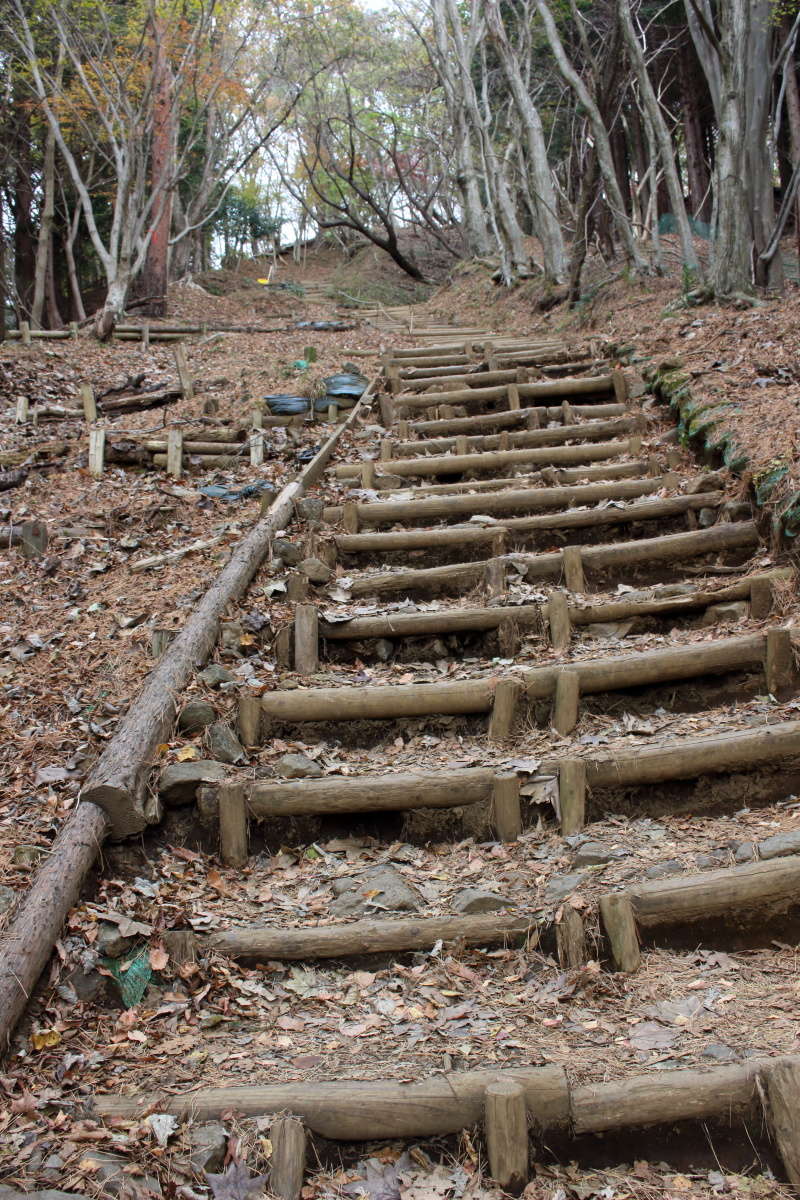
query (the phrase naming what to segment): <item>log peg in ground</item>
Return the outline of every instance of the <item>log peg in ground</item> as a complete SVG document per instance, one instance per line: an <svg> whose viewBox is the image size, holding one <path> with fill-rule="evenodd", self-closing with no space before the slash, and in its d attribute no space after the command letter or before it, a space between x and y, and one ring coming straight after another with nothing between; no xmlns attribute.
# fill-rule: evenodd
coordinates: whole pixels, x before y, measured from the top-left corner
<svg viewBox="0 0 800 1200"><path fill-rule="evenodd" d="M800 1063L796 1059L780 1061L769 1067L766 1072L767 1093L769 1105L769 1122L772 1135L781 1156L788 1179L793 1188L800 1189Z"/></svg>
<svg viewBox="0 0 800 1200"><path fill-rule="evenodd" d="M567 590L574 593L582 593L586 590L582 554L582 548L578 546L568 546L563 549L562 559L564 580Z"/></svg>
<svg viewBox="0 0 800 1200"><path fill-rule="evenodd" d="M260 734L261 716L262 711L260 697L248 694L240 695L238 706L238 727L240 740L245 747L255 747L261 744Z"/></svg>
<svg viewBox="0 0 800 1200"><path fill-rule="evenodd" d="M486 562L484 573L484 579L487 596L492 599L501 596L506 592L506 561L500 557L494 557Z"/></svg>
<svg viewBox="0 0 800 1200"><path fill-rule="evenodd" d="M554 729L563 736L572 732L578 721L580 697L580 675L578 671L573 669L561 669L557 675L553 708L552 723Z"/></svg>
<svg viewBox="0 0 800 1200"><path fill-rule="evenodd" d="M773 580L766 576L760 576L752 579L750 586L750 617L754 620L763 620L768 618L772 611L774 600L774 593Z"/></svg>
<svg viewBox="0 0 800 1200"><path fill-rule="evenodd" d="M317 606L312 604L298 604L295 609L294 638L294 649L295 671L300 674L312 676L319 668L319 626Z"/></svg>
<svg viewBox="0 0 800 1200"><path fill-rule="evenodd" d="M224 865L235 867L245 865L248 855L248 821L244 787L239 784L222 784L218 790L220 834L220 853Z"/></svg>
<svg viewBox="0 0 800 1200"><path fill-rule="evenodd" d="M613 963L617 970L627 973L633 973L638 969L641 959L639 939L632 902L625 893L611 893L601 897L599 905L602 922L609 941Z"/></svg>
<svg viewBox="0 0 800 1200"><path fill-rule="evenodd" d="M786 628L768 629L766 636L765 671L767 689L770 694L777 696L784 695L792 689L796 675L793 650L790 630Z"/></svg>
<svg viewBox="0 0 800 1200"><path fill-rule="evenodd" d="M269 1192L282 1200L298 1200L301 1194L306 1162L307 1141L305 1129L301 1119L293 1116L282 1116L275 1120L270 1127L270 1141L272 1145L271 1167L269 1178Z"/></svg>
<svg viewBox="0 0 800 1200"><path fill-rule="evenodd" d="M359 529L359 520L358 505L352 501L346 501L342 508L342 524L345 532L353 534L357 533Z"/></svg>
<svg viewBox="0 0 800 1200"><path fill-rule="evenodd" d="M563 591L555 590L550 593L547 604L547 611L550 640L554 649L558 651L565 651L570 645L572 633L572 627L567 596Z"/></svg>
<svg viewBox="0 0 800 1200"><path fill-rule="evenodd" d="M490 822L499 840L506 842L516 841L522 831L522 824L520 802L520 779L514 771L496 775L493 786L490 813Z"/></svg>
<svg viewBox="0 0 800 1200"><path fill-rule="evenodd" d="M102 428L92 428L89 433L89 443L88 468L91 475L99 478L103 473L104 469L106 430Z"/></svg>
<svg viewBox="0 0 800 1200"><path fill-rule="evenodd" d="M556 939L559 962L562 967L569 970L578 969L584 965L588 960L585 931L582 917L577 910L566 904L562 910L561 918L556 927Z"/></svg>
<svg viewBox="0 0 800 1200"><path fill-rule="evenodd" d="M584 759L568 758L561 760L559 767L559 809L562 835L567 836L579 832L585 825L586 765Z"/></svg>
<svg viewBox="0 0 800 1200"><path fill-rule="evenodd" d="M485 1126L490 1174L503 1190L513 1196L520 1196L528 1181L529 1164L528 1123L525 1090L521 1084L512 1080L499 1080L488 1085L485 1094Z"/></svg>
<svg viewBox="0 0 800 1200"><path fill-rule="evenodd" d="M309 591L309 580L305 575L298 571L293 571L288 575L286 596L289 601L295 603L301 603L307 599Z"/></svg>
<svg viewBox="0 0 800 1200"><path fill-rule="evenodd" d="M522 691L522 684L518 679L500 679L495 689L489 724L488 735L489 742L493 744L501 744L510 738L517 713L518 704Z"/></svg>

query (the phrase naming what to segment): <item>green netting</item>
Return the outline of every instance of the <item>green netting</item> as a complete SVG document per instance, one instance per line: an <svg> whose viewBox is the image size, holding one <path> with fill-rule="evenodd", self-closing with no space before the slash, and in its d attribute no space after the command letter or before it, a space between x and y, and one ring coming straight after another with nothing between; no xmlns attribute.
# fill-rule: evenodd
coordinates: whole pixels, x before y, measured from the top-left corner
<svg viewBox="0 0 800 1200"><path fill-rule="evenodd" d="M102 958L102 965L111 973L119 990L122 1001L125 1008L133 1008L141 1001L152 976L152 970L149 960L149 948L144 946L132 956L126 956L121 959Z"/></svg>
<svg viewBox="0 0 800 1200"><path fill-rule="evenodd" d="M781 517L781 522L785 536L789 538L795 538L800 532L800 492L794 494Z"/></svg>
<svg viewBox="0 0 800 1200"><path fill-rule="evenodd" d="M663 213L659 220L658 229L659 234L664 235L670 235L677 234L678 230L677 220L672 213ZM690 229L694 235L705 240L711 240L711 230L710 225L706 222L700 221L693 218L689 218Z"/></svg>

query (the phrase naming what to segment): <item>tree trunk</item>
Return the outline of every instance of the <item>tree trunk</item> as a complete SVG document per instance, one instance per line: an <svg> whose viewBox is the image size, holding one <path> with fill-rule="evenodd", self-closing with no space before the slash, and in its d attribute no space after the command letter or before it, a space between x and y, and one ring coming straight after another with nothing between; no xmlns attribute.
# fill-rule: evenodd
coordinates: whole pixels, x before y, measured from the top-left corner
<svg viewBox="0 0 800 1200"><path fill-rule="evenodd" d="M704 125L701 115L702 92L707 92L705 80L698 66L695 53L690 40L683 38L677 56L677 73L683 128L689 198L689 210L693 217L710 224L712 217L711 175L705 152Z"/></svg>
<svg viewBox="0 0 800 1200"><path fill-rule="evenodd" d="M153 18L154 59L153 100L153 128L151 154L151 188L157 197L156 208L160 208L160 216L153 230L139 283L138 292L143 297L154 297L141 311L143 315L167 316L167 299L169 244L172 214L172 190L168 183L174 172L175 143L172 96L172 75L163 44L163 31L159 19Z"/></svg>
<svg viewBox="0 0 800 1200"><path fill-rule="evenodd" d="M785 67L785 99L789 137L791 164L795 169L800 163L800 88L798 88L796 57L794 51L788 55ZM800 250L800 194L795 203L794 233ZM783 21L782 28L784 36L789 36L792 20L787 16Z"/></svg>
<svg viewBox="0 0 800 1200"><path fill-rule="evenodd" d="M32 139L28 100L17 85L12 99L13 113L13 130L15 174L12 208L12 217L14 233L14 282L17 300L19 319L27 320L30 315L34 287L35 265L35 252L32 221L33 188L31 178L31 151Z"/></svg>
<svg viewBox="0 0 800 1200"><path fill-rule="evenodd" d="M75 319L81 322L87 318L81 292L76 263L74 255L74 246L80 224L81 207L78 202L69 223L69 227L63 241L72 306Z"/></svg>

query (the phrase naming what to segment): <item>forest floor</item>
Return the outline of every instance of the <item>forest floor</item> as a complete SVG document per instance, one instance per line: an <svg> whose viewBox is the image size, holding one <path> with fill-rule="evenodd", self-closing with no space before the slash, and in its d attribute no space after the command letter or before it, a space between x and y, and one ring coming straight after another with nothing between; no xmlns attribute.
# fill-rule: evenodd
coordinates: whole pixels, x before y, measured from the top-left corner
<svg viewBox="0 0 800 1200"><path fill-rule="evenodd" d="M275 925L329 922L336 882L374 866L392 866L428 913L449 912L453 895L467 881L502 894L515 912L556 918L570 877L569 904L589 913L599 893L615 884L743 860L749 844L800 831L800 804L793 795L770 807L750 805L744 784L740 812L717 806L713 789L687 789L680 804L595 819L591 836L612 851L607 862L590 864L536 815L517 844L488 846L465 830L448 828L432 842L412 823L387 825L383 842L351 822L346 832L308 821L271 836L245 870L226 870L181 809L171 809L163 830L109 850L70 920L49 973L16 1037L0 1078L0 1184L104 1195L97 1151L122 1155L133 1194L208 1195L191 1163L191 1125L161 1145L144 1121L101 1127L80 1109L86 1096L105 1090L247 1081L384 1076L410 1080L435 1071L494 1064L562 1063L575 1081L613 1078L636 1069L707 1066L798 1049L796 946L777 937L769 948L654 950L641 973L624 981L593 966L565 975L548 952L501 950L427 956L422 962L354 968L271 965L268 974L216 956L200 971L161 963L157 935L182 920L200 932L258 917L268 903ZM299 454L325 439L324 424L268 431L264 466L193 472L176 483L162 472L110 467L100 480L87 472L87 427L75 420L16 425L16 399L74 405L85 381L99 392L143 370L154 384L175 378L171 347L99 344L86 337L74 342L0 345L0 436L4 452L63 442L50 468L32 470L22 487L0 494L2 526L35 517L51 526L51 541L43 561L0 548L0 909L0 928L74 804L82 781L152 664L152 630L179 628L238 537L258 515L259 500L209 499L198 488L268 480L277 491L297 470ZM466 267L420 309L440 320L587 338L600 335L634 347L637 367L680 358L699 394L726 402L726 418L757 471L785 462L787 490L800 488L800 292L746 311L716 307L664 312L676 295L676 280L612 281L576 314L536 312L534 283L504 294L480 268ZM198 394L160 411L117 418L116 429L158 431L166 420L196 420L212 396L220 418L246 419L254 399L271 392L311 392L320 378L351 360L370 377L385 346L409 344L326 302L306 303L289 291L267 292L252 273L243 288L227 278L217 297L193 286L170 289L171 319L286 324L279 333L232 333L186 349ZM583 1169L543 1164L525 1193L529 1200L692 1200L720 1195L778 1198L787 1194L752 1147L723 1147L712 1130L694 1161L637 1152ZM505 751L488 750L481 724L466 718L374 723L369 746L358 736L274 738L250 759L254 773L269 778L286 752L304 753L329 775L357 774L378 758L392 770L536 762L553 747L553 731L531 726ZM395 1145L322 1163L302 1194L309 1199L357 1194L356 1181L372 1199L500 1196L486 1181L480 1151L466 1134L404 1159ZM720 690L691 711L583 705L579 726L559 747L579 756L796 717L800 702ZM225 615L240 631L216 656L232 677L220 690L197 680L184 698L210 701L220 718L231 718L240 684L256 691L287 683L270 650L274 634L289 618L280 572L264 567L241 605ZM430 645L420 654L387 663L344 657L325 672L325 686L470 678L481 671L479 653L455 658ZM98 933L110 917L152 941L154 978L142 1003L124 1010L108 972L98 971ZM710 631L700 625L605 629L575 645L572 656L637 650L706 641ZM228 1124L254 1172L269 1161L264 1127L232 1118ZM220 542L159 571L131 574L137 559L217 536ZM206 757L205 736L175 733L157 766ZM674 417L647 401L646 449L671 443ZM342 571L320 598L338 616L375 610L352 602ZM333 266L311 260L277 278L326 286ZM523 666L555 660L553 651L534 633L517 656ZM321 333L294 328L295 321L351 317L356 328ZM346 437L338 458L357 459L377 431L369 426ZM318 356L310 370L292 366L312 344ZM782 616L797 621L798 599L787 591ZM511 600L530 602L537 590L519 582ZM704 469L686 449L680 467L688 475ZM754 632L761 626L743 617L729 632ZM729 480L729 495L743 495L744 484ZM496 651L491 669L508 665Z"/></svg>

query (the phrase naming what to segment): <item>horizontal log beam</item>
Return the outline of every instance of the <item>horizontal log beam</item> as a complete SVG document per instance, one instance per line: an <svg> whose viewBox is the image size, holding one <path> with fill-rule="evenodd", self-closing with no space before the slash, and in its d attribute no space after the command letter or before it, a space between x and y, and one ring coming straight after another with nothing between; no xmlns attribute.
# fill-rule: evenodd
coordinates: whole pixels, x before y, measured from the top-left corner
<svg viewBox="0 0 800 1200"><path fill-rule="evenodd" d="M615 395L614 376L610 374L599 376L576 377L533 383L521 383L517 384L520 400L535 401L556 396L569 399L574 396ZM508 397L508 384L482 388L469 388L435 393L431 391L423 395L399 393L392 398L399 409L423 409L444 404L481 405Z"/></svg>
<svg viewBox="0 0 800 1200"><path fill-rule="evenodd" d="M594 462L620 457L634 452L629 440L615 440L571 446L556 445L539 448L498 451L460 455L456 454L407 459L391 459L389 468L393 475L415 477L500 471L524 464L571 465ZM362 464L343 464L333 469L338 478L356 478L360 473Z"/></svg>
<svg viewBox="0 0 800 1200"><path fill-rule="evenodd" d="M484 430L511 428L517 425L526 425L532 412L543 424L564 419L562 407L531 406L513 410L501 411L455 418L427 420L410 422L410 431L421 437L441 435L477 433ZM598 404L592 405L571 406L572 415L579 419L610 419L625 416L628 410L624 404Z"/></svg>
<svg viewBox="0 0 800 1200"><path fill-rule="evenodd" d="M435 772L371 776L327 777L323 779L292 782L257 780L246 783L246 802L249 815L258 818L382 811L402 811L420 808L446 808L489 801L496 773L487 768L468 768L445 773Z"/></svg>
<svg viewBox="0 0 800 1200"><path fill-rule="evenodd" d="M639 431L643 428L643 423L638 417L631 416L607 421L586 421L554 428L544 428L506 433L511 448L528 448L561 445L568 442L597 441L616 438ZM403 455L418 454L443 454L454 451L458 440L454 437L395 442L392 446L393 454L400 460ZM473 453L496 450L500 447L500 435L477 435L465 437L468 450ZM353 477L361 469L357 466L354 471L349 470L347 475L337 467L336 473L339 478Z"/></svg>
<svg viewBox="0 0 800 1200"><path fill-rule="evenodd" d="M690 876L679 876L638 885L627 890L637 923L645 928L666 924L678 924L723 917L733 913L741 914L749 909L783 909L800 904L800 855L709 871ZM800 754L800 736L795 732L795 754ZM765 926L765 937L771 936Z"/></svg>
<svg viewBox="0 0 800 1200"><path fill-rule="evenodd" d="M519 489L539 485L545 481L543 471L485 480L467 480L437 484L410 485L400 489L403 495L410 492L415 496L431 496L472 492L498 491L513 488ZM551 485L565 485L571 482L583 484L593 481L611 481L621 479L640 479L646 475L650 464L642 459L619 463L608 461L604 463L574 468L552 468L546 472Z"/></svg>

